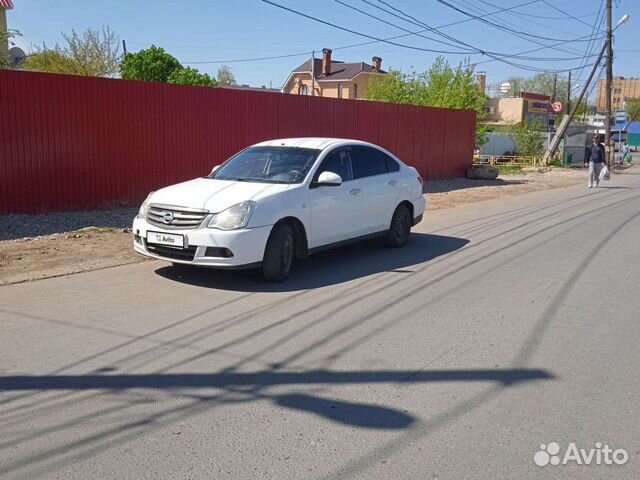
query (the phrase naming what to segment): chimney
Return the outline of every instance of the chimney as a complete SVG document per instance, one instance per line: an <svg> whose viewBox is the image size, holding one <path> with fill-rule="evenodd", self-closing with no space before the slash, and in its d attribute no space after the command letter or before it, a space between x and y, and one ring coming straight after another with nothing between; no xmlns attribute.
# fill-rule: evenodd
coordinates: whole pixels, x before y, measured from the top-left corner
<svg viewBox="0 0 640 480"><path fill-rule="evenodd" d="M373 59L372 60L373 70L377 72L378 71L381 69L381 64L382 60L381 57L375 56L371 58Z"/></svg>
<svg viewBox="0 0 640 480"><path fill-rule="evenodd" d="M486 73L484 72L478 72L477 75L477 82L479 91L484 94L485 93L486 85Z"/></svg>
<svg viewBox="0 0 640 480"><path fill-rule="evenodd" d="M322 74L326 76L330 74L331 70L331 58L332 50L328 48L323 48L322 53L323 51L322 70Z"/></svg>

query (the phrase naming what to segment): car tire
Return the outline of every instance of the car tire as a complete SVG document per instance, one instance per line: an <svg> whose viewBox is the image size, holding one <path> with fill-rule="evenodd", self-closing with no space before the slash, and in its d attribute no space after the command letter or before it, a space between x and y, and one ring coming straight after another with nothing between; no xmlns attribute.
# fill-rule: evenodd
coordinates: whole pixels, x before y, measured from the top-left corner
<svg viewBox="0 0 640 480"><path fill-rule="evenodd" d="M286 224L277 224L272 230L267 242L262 264L262 270L264 279L271 282L282 282L288 277L290 272L294 254L294 233L292 227Z"/></svg>
<svg viewBox="0 0 640 480"><path fill-rule="evenodd" d="M399 205L394 212L385 240L386 245L390 247L397 248L404 246L407 242L409 237L412 224L411 214L408 208L404 205Z"/></svg>

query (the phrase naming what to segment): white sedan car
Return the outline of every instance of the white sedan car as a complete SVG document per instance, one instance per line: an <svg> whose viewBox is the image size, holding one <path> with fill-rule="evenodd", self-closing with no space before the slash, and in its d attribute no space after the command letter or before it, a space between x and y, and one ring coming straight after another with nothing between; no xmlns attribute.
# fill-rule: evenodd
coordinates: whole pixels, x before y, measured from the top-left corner
<svg viewBox="0 0 640 480"><path fill-rule="evenodd" d="M422 193L422 179L415 169L406 165L389 152L375 145L355 140L323 138L295 138L263 142L247 148L213 169L210 175L167 187L149 194L133 223L134 249L140 254L175 263L220 268L246 268L261 267L266 280L281 281L288 277L294 257L303 258L311 253L353 241L380 236L392 247L401 247L408 241L411 227L421 221L425 210L425 200Z"/></svg>

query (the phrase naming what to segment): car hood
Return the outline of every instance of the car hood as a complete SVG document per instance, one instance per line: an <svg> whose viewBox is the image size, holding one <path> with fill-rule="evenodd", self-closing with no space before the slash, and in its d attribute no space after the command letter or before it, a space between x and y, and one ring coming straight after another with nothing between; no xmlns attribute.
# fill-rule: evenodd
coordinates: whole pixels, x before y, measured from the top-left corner
<svg viewBox="0 0 640 480"><path fill-rule="evenodd" d="M206 178L200 178L163 188L153 193L150 199L150 204L159 204L191 208L204 209L212 213L218 213L240 202L248 200L258 201L263 198L288 189L290 185L217 180Z"/></svg>

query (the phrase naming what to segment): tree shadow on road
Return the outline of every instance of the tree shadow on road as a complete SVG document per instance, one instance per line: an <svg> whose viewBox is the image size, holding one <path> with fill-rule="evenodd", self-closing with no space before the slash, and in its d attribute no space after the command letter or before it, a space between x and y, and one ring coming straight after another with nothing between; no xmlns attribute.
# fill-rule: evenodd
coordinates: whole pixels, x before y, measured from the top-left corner
<svg viewBox="0 0 640 480"><path fill-rule="evenodd" d="M409 241L406 246L400 249L385 248L379 240L371 240L316 254L294 265L290 278L282 283L269 283L261 279L260 270L234 271L186 266L167 266L158 268L155 273L169 280L201 287L225 290L256 292L282 292L304 290L342 283L382 272L392 272L404 275L413 273L412 267L458 250L470 242L466 239L447 236L418 233L412 233Z"/></svg>

